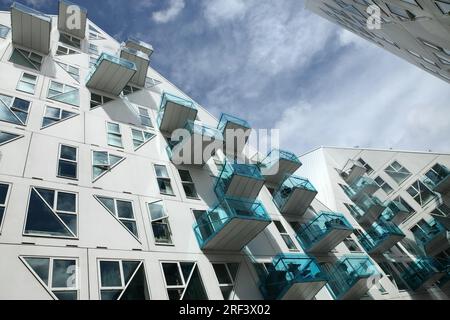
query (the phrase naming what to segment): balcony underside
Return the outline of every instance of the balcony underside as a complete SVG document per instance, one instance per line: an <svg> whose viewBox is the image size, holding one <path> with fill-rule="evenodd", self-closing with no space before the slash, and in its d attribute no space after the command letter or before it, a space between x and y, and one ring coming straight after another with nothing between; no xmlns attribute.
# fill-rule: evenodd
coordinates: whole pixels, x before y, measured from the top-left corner
<svg viewBox="0 0 450 320"><path fill-rule="evenodd" d="M449 175L445 178L438 184L436 186L434 189L434 191L439 193L443 195L447 195L450 191L450 175Z"/></svg>
<svg viewBox="0 0 450 320"><path fill-rule="evenodd" d="M365 295L373 285L369 284L369 278L365 277L359 277L349 289L339 297L339 300L355 300L359 299Z"/></svg>
<svg viewBox="0 0 450 320"><path fill-rule="evenodd" d="M408 212L403 211L399 211L394 215L390 221L391 222L394 224L399 225L411 214Z"/></svg>
<svg viewBox="0 0 450 320"><path fill-rule="evenodd" d="M46 55L50 53L51 23L51 19L40 17L36 14L32 14L13 6L11 10L12 38L12 43L33 50Z"/></svg>
<svg viewBox="0 0 450 320"><path fill-rule="evenodd" d="M207 148L210 148L210 151L217 150L222 145L222 141L217 141L213 140L209 141L204 141L203 136L198 134L193 134L176 145L173 149L171 158L172 162L178 165L197 165L201 166L205 165L207 161L211 158L212 154L210 153L204 157L204 153ZM215 147L212 145L214 144L218 145Z"/></svg>
<svg viewBox="0 0 450 320"><path fill-rule="evenodd" d="M357 202L359 201L366 196L372 196L379 188L375 186L371 185L366 185L362 187L350 198L355 202Z"/></svg>
<svg viewBox="0 0 450 320"><path fill-rule="evenodd" d="M136 71L127 67L109 60L103 59L97 66L86 84L87 87L107 93L118 97L125 87L129 82L134 75Z"/></svg>
<svg viewBox="0 0 450 320"><path fill-rule="evenodd" d="M235 174L232 177L230 182L226 191L226 197L234 197L250 199L256 199L258 196L261 190L264 185L264 180L249 177Z"/></svg>
<svg viewBox="0 0 450 320"><path fill-rule="evenodd" d="M386 208L387 207L385 207L381 205L375 204L372 206L367 210L366 210L365 214L361 216L357 221L361 224L367 225L371 225L376 221L377 221Z"/></svg>
<svg viewBox="0 0 450 320"><path fill-rule="evenodd" d="M283 159L278 160L269 167L263 169L263 175L267 182L275 185L279 185L283 182L287 175L292 175L301 167L301 163L290 161Z"/></svg>
<svg viewBox="0 0 450 320"><path fill-rule="evenodd" d="M262 221L253 219L233 218L212 238L203 245L202 250L223 251L240 251L266 228L271 222L269 221Z"/></svg>
<svg viewBox="0 0 450 320"><path fill-rule="evenodd" d="M284 206L280 209L281 213L291 215L303 215L308 207L309 207L316 196L318 192L305 189L296 188L292 193L287 201Z"/></svg>
<svg viewBox="0 0 450 320"><path fill-rule="evenodd" d="M436 272L428 277L428 279L423 282L418 288L414 289L415 291L419 291L426 290L430 288L436 284L439 280L443 278L446 274L445 272Z"/></svg>
<svg viewBox="0 0 450 320"><path fill-rule="evenodd" d="M312 282L300 282L292 284L285 292L280 295L279 300L312 300L318 293L326 284L326 281L314 281Z"/></svg>
<svg viewBox="0 0 450 320"><path fill-rule="evenodd" d="M131 78L130 83L139 87L144 87L150 62L148 58L142 57L132 53L125 50L121 50L121 58L122 58L135 63L137 70L137 71L133 77Z"/></svg>
<svg viewBox="0 0 450 320"><path fill-rule="evenodd" d="M126 47L131 49L134 50L139 51L143 53L148 56L152 55L153 51L153 47L150 44L137 40L129 38L125 43Z"/></svg>
<svg viewBox="0 0 450 320"><path fill-rule="evenodd" d="M160 126L160 130L170 134L177 129L184 128L185 124L189 121L193 121L196 119L198 110L178 104L168 100L161 120Z"/></svg>
<svg viewBox="0 0 450 320"><path fill-rule="evenodd" d="M229 121L225 127L223 131L223 135L227 146L226 150L226 154L230 155L237 155L242 153L246 145L251 134L251 129ZM227 137L227 132L232 135ZM234 134L234 141L229 138L233 138ZM234 149L230 147L234 145Z"/></svg>
<svg viewBox="0 0 450 320"><path fill-rule="evenodd" d="M80 10L80 28L70 28L67 26L67 22L72 20L73 11L71 10L68 11L69 6L74 5L70 3L65 1L60 1L59 4L58 27L58 31L59 30L67 34L69 34L81 39L84 39L86 34L87 16L87 12L84 8Z"/></svg>
<svg viewBox="0 0 450 320"><path fill-rule="evenodd" d="M381 254L392 248L393 246L402 240L405 236L399 235L389 235L375 246L369 253L372 254Z"/></svg>
<svg viewBox="0 0 450 320"><path fill-rule="evenodd" d="M334 249L349 236L354 232L346 228L334 228L328 232L328 233L318 240L313 243L309 248L305 249L306 252L311 253L324 253L329 252Z"/></svg>
<svg viewBox="0 0 450 320"><path fill-rule="evenodd" d="M346 182L350 185L354 183L355 182L366 173L366 169L364 167L357 165L356 165L352 167L352 168L348 173L348 174L345 179Z"/></svg>
<svg viewBox="0 0 450 320"><path fill-rule="evenodd" d="M446 281L441 284L440 285L440 289L445 292L446 292L450 291L450 279L447 279Z"/></svg>
<svg viewBox="0 0 450 320"><path fill-rule="evenodd" d="M448 231L446 232L442 232L434 237L434 238L427 243L425 245L425 250L428 256L434 256L450 248L450 232Z"/></svg>

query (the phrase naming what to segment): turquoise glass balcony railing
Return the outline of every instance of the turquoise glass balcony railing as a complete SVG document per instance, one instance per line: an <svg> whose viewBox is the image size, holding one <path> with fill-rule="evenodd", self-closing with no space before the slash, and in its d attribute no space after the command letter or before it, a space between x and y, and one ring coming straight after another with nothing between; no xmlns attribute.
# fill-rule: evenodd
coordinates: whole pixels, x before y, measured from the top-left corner
<svg viewBox="0 0 450 320"><path fill-rule="evenodd" d="M406 236L395 224L381 220L375 223L371 228L367 230L365 234L358 236L359 241L366 251L371 254L380 254L385 252L391 248L397 243L401 241Z"/></svg>
<svg viewBox="0 0 450 320"><path fill-rule="evenodd" d="M274 258L270 267L268 267L268 273L266 278L262 279L260 287L262 294L266 300L309 300L314 298L321 289L325 286L327 279L324 273L319 266L315 259L302 254L280 254Z"/></svg>
<svg viewBox="0 0 450 320"><path fill-rule="evenodd" d="M222 114L217 127L219 131L221 131L224 137L225 145L226 146L225 150L225 154L235 156L241 154L247 144L249 137L251 133L251 128L250 124L246 121L237 117L226 114Z"/></svg>
<svg viewBox="0 0 450 320"><path fill-rule="evenodd" d="M157 121L159 127L161 131L171 134L174 130L184 128L188 121L195 121L198 111L197 107L193 101L187 100L168 93L163 93L158 114Z"/></svg>
<svg viewBox="0 0 450 320"><path fill-rule="evenodd" d="M353 190L353 194L351 197L351 199L357 202L359 198L364 196L365 195L372 196L379 188L378 184L372 179L367 177L361 177L354 183L350 186L351 190Z"/></svg>
<svg viewBox="0 0 450 320"><path fill-rule="evenodd" d="M260 164L261 171L265 178L267 182L278 185L284 179L286 175L292 175L300 168L302 164L299 159L296 155L290 152L277 149L273 149L267 156Z"/></svg>
<svg viewBox="0 0 450 320"><path fill-rule="evenodd" d="M301 226L297 233L297 239L305 251L317 253L322 252L329 252L355 231L346 218L341 213L327 212L321 212L314 220L307 224Z"/></svg>
<svg viewBox="0 0 450 320"><path fill-rule="evenodd" d="M219 176L214 190L218 198L220 199L226 196L236 197L240 197L248 199L256 199L260 192L263 186L265 181L258 168L256 165L248 164L242 164L231 162L226 159L222 170Z"/></svg>
<svg viewBox="0 0 450 320"><path fill-rule="evenodd" d="M360 209L361 209L363 213L361 216L357 217L357 221L362 224L369 225L376 221L380 216L386 209L386 206L376 197L371 197L364 194L359 200L357 204Z"/></svg>
<svg viewBox="0 0 450 320"><path fill-rule="evenodd" d="M424 257L426 258L421 258L409 264L408 268L406 270L402 275L403 280L407 283L410 288L415 291L426 289L434 285L446 275L445 267L442 263L435 259L428 257Z"/></svg>
<svg viewBox="0 0 450 320"><path fill-rule="evenodd" d="M447 194L450 190L450 169L440 164L436 164L427 174L426 172L426 177L423 182L434 191L443 194Z"/></svg>
<svg viewBox="0 0 450 320"><path fill-rule="evenodd" d="M427 255L433 256L437 254L450 248L450 232L442 224L437 221L433 219L428 223L421 224L419 228L413 228L412 231L417 244L423 247Z"/></svg>
<svg viewBox="0 0 450 320"><path fill-rule="evenodd" d="M303 215L308 207L309 207L317 194L315 187L310 183L308 179L292 175L287 175L284 180L279 186L275 192L272 199L282 214Z"/></svg>
<svg viewBox="0 0 450 320"><path fill-rule="evenodd" d="M231 115L226 114L222 114L218 124L218 130L222 132L225 136L225 131L226 129L230 129L234 130L239 129L247 130L252 129L250 125L247 121Z"/></svg>
<svg viewBox="0 0 450 320"><path fill-rule="evenodd" d="M354 160L349 160L341 171L341 175L347 183L351 185L352 184L366 173L367 169L359 162Z"/></svg>
<svg viewBox="0 0 450 320"><path fill-rule="evenodd" d="M225 198L214 208L197 218L197 222L194 226L194 233L202 250L240 251L272 222L270 218L261 202L251 200L236 198Z"/></svg>
<svg viewBox="0 0 450 320"><path fill-rule="evenodd" d="M370 258L364 255L354 255L345 257L340 261L327 273L328 279L328 286L335 299L339 300L354 299L358 299L365 295L372 286L373 286L375 279L379 277L379 273Z"/></svg>
<svg viewBox="0 0 450 320"><path fill-rule="evenodd" d="M446 290L450 289L450 259L448 258L444 260L439 260L439 261L442 265L442 270L440 270L446 274L439 280L439 286L442 290Z"/></svg>
<svg viewBox="0 0 450 320"><path fill-rule="evenodd" d="M402 223L409 215L409 211L401 202L397 201L392 201L388 203L387 208L383 213L382 216L385 221L388 221L398 225Z"/></svg>

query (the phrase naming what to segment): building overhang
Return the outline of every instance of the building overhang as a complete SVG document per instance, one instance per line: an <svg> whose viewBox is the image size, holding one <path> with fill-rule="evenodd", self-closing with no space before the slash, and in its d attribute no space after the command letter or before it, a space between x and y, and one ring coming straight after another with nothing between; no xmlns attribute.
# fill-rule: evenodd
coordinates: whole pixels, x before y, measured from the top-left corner
<svg viewBox="0 0 450 320"><path fill-rule="evenodd" d="M76 37L80 39L84 39L86 34L87 16L87 10L84 8L67 0L60 0L59 3L58 26L58 30L62 32Z"/></svg>

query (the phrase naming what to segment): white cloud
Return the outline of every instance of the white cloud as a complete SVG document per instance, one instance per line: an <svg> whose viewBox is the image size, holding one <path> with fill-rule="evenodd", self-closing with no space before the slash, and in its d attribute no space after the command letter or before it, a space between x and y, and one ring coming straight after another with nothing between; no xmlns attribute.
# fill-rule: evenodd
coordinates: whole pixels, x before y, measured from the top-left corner
<svg viewBox="0 0 450 320"><path fill-rule="evenodd" d="M166 23L175 19L181 12L184 8L185 4L184 0L170 0L169 6L167 9L155 12L152 15L153 20L158 23Z"/></svg>
<svg viewBox="0 0 450 320"><path fill-rule="evenodd" d="M245 0L206 0L203 2L204 10L204 14L206 18L211 25L217 25L221 22L238 18L242 18L245 14L251 0L243 1Z"/></svg>

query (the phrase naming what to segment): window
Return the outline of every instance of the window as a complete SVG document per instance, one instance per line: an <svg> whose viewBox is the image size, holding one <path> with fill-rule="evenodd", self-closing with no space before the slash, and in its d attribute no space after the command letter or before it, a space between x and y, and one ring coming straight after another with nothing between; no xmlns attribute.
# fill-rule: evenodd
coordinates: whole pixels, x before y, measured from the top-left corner
<svg viewBox="0 0 450 320"><path fill-rule="evenodd" d="M389 194L393 192L394 191L392 187L380 177L376 177L375 180L375 181L383 191L387 194Z"/></svg>
<svg viewBox="0 0 450 320"><path fill-rule="evenodd" d="M90 45L89 43L89 54L93 54L98 55L99 53L98 46L91 43Z"/></svg>
<svg viewBox="0 0 450 320"><path fill-rule="evenodd" d="M0 94L0 121L3 121L19 125L25 126L27 122L30 107L31 103L28 101L22 99L4 95Z"/></svg>
<svg viewBox="0 0 450 320"><path fill-rule="evenodd" d="M95 32L89 32L89 40L103 40L106 38L104 38L97 33Z"/></svg>
<svg viewBox="0 0 450 320"><path fill-rule="evenodd" d="M58 191L36 187L32 187L29 200L27 216L24 233L25 235L58 237L69 238L77 238L78 221L77 216L77 194L63 191Z"/></svg>
<svg viewBox="0 0 450 320"><path fill-rule="evenodd" d="M119 148L123 148L122 137L120 127L120 125L116 123L107 122L107 141L109 146L111 146Z"/></svg>
<svg viewBox="0 0 450 320"><path fill-rule="evenodd" d="M387 174L399 185L401 184L408 179L411 175L411 173L405 168L396 161L394 161L389 167L385 169L386 174Z"/></svg>
<svg viewBox="0 0 450 320"><path fill-rule="evenodd" d="M1 131L0 132L0 146L2 146L14 141L23 137L25 137L22 135L14 134L9 132Z"/></svg>
<svg viewBox="0 0 450 320"><path fill-rule="evenodd" d="M148 77L147 77L145 81L145 88L148 89L152 88L156 86L157 86L162 83L161 81Z"/></svg>
<svg viewBox="0 0 450 320"><path fill-rule="evenodd" d="M363 216L364 216L365 212L357 206L352 204L344 203L344 204L349 211L352 216L356 219L358 220L359 219Z"/></svg>
<svg viewBox="0 0 450 320"><path fill-rule="evenodd" d="M79 82L80 78L80 72L79 68L66 64L61 62L57 62L58 65L63 69L74 79L78 82Z"/></svg>
<svg viewBox="0 0 450 320"><path fill-rule="evenodd" d="M109 172L121 162L124 160L124 157L113 155L108 152L102 151L93 151L93 183L99 179L103 176L108 172Z"/></svg>
<svg viewBox="0 0 450 320"><path fill-rule="evenodd" d="M67 45L69 45L78 49L81 49L81 40L73 36L61 33L60 36L59 41Z"/></svg>
<svg viewBox="0 0 450 320"><path fill-rule="evenodd" d="M78 149L75 147L64 145L60 145L58 163L58 171L57 176L61 178L77 179L78 175L77 167L78 153Z"/></svg>
<svg viewBox="0 0 450 320"><path fill-rule="evenodd" d="M144 265L144 261L122 260L99 260L100 296L101 300L148 300L150 299Z"/></svg>
<svg viewBox="0 0 450 320"><path fill-rule="evenodd" d="M43 61L43 57L40 55L23 49L19 49L15 48L10 58L10 62L32 69L40 71Z"/></svg>
<svg viewBox="0 0 450 320"><path fill-rule="evenodd" d="M96 61L97 63L98 57L96 56L90 56L89 59L89 66L91 69L94 65L95 67Z"/></svg>
<svg viewBox="0 0 450 320"><path fill-rule="evenodd" d="M426 177L432 181L433 185L437 185L450 174L447 168L439 164L435 164L425 175Z"/></svg>
<svg viewBox="0 0 450 320"><path fill-rule="evenodd" d="M198 194L196 190L195 185L193 181L189 171L187 170L181 170L180 168L179 173L182 183L183 188L187 198L198 199L199 199Z"/></svg>
<svg viewBox="0 0 450 320"><path fill-rule="evenodd" d="M438 224L435 220L430 221L432 222L427 222L426 220L422 219L413 227L409 230L413 233L415 239L419 241L420 243L424 243L428 241L432 236L436 235L441 232L441 230Z"/></svg>
<svg viewBox="0 0 450 320"><path fill-rule="evenodd" d="M137 240L138 238L137 225L133 210L133 205L131 201L123 200L100 196L94 196L104 207L107 211L121 223L123 227L125 227Z"/></svg>
<svg viewBox="0 0 450 320"><path fill-rule="evenodd" d="M78 300L78 264L77 259L69 258L58 258L29 256L31 257L19 257L25 265L55 300Z"/></svg>
<svg viewBox="0 0 450 320"><path fill-rule="evenodd" d="M403 290L408 290L408 287L407 287L402 279L389 263L385 262L378 262L378 264L383 271L387 276L390 281L396 286L398 290L405 291Z"/></svg>
<svg viewBox="0 0 450 320"><path fill-rule="evenodd" d="M93 109L99 106L107 103L111 101L113 101L113 99L103 96L97 94L91 93L91 97L90 108Z"/></svg>
<svg viewBox="0 0 450 320"><path fill-rule="evenodd" d="M369 175L374 172L373 168L368 164L361 158L360 159L359 157L358 162L360 162L366 170L366 173Z"/></svg>
<svg viewBox="0 0 450 320"><path fill-rule="evenodd" d="M68 85L53 81L51 81L48 93L48 99L49 99L76 106L78 107L80 102L79 93L79 89Z"/></svg>
<svg viewBox="0 0 450 320"><path fill-rule="evenodd" d="M132 129L132 133L133 143L135 151L136 151L149 141L155 137L155 134L145 131L136 129Z"/></svg>
<svg viewBox="0 0 450 320"><path fill-rule="evenodd" d="M152 122L147 109L145 108L139 107L138 109L140 120L142 125L148 127L153 128Z"/></svg>
<svg viewBox="0 0 450 320"><path fill-rule="evenodd" d="M161 263L167 291L170 300L207 300L208 298L206 294L198 267L197 262L163 262Z"/></svg>
<svg viewBox="0 0 450 320"><path fill-rule="evenodd" d="M4 25L0 24L0 38L1 38L5 39L9 33L10 29L10 28Z"/></svg>
<svg viewBox="0 0 450 320"><path fill-rule="evenodd" d="M164 205L162 201L156 201L158 202L149 203L148 206L149 214L153 232L154 237L156 245L171 245L173 244L171 236L171 231L169 222L169 218L166 212Z"/></svg>
<svg viewBox="0 0 450 320"><path fill-rule="evenodd" d="M160 165L156 165L154 166L157 178L157 182L160 190L160 193L166 195L174 195L174 192L171 185L171 180L168 174L168 172L166 166Z"/></svg>
<svg viewBox="0 0 450 320"><path fill-rule="evenodd" d="M140 91L140 89L129 85L128 86L127 84L123 90L123 95L127 95Z"/></svg>
<svg viewBox="0 0 450 320"><path fill-rule="evenodd" d="M418 203L423 207L436 197L436 195L430 190L420 181L418 179L407 191L414 199L417 203Z"/></svg>
<svg viewBox="0 0 450 320"><path fill-rule="evenodd" d="M444 15L450 15L450 2L443 0L435 0L435 3L436 5Z"/></svg>
<svg viewBox="0 0 450 320"><path fill-rule="evenodd" d="M274 223L280 234L283 240L290 251L298 251L298 250L289 234L288 233L281 222L279 221L274 221Z"/></svg>
<svg viewBox="0 0 450 320"><path fill-rule="evenodd" d="M10 184L0 183L0 233L2 228L2 227L7 205L8 200L9 196Z"/></svg>
<svg viewBox="0 0 450 320"><path fill-rule="evenodd" d="M66 55L79 54L79 52L68 48L63 46L58 46L56 53L56 55Z"/></svg>
<svg viewBox="0 0 450 320"><path fill-rule="evenodd" d="M41 129L44 129L49 127L60 122L67 120L74 117L78 115L77 113L72 112L64 110L60 108L48 106L46 106L46 107L42 123Z"/></svg>
<svg viewBox="0 0 450 320"><path fill-rule="evenodd" d="M450 207L445 204L441 204L441 205L437 207L437 208L433 210L432 214L435 215L444 217L449 218L450 216Z"/></svg>
<svg viewBox="0 0 450 320"><path fill-rule="evenodd" d="M33 95L35 92L35 90L37 82L37 76L35 75L30 74L26 73L23 73L20 80L19 81L16 90L31 94Z"/></svg>
<svg viewBox="0 0 450 320"><path fill-rule="evenodd" d="M362 252L361 248L359 246L355 240L350 236L344 240L344 243L350 252Z"/></svg>
<svg viewBox="0 0 450 320"><path fill-rule="evenodd" d="M234 286L238 272L239 268L239 263L212 263L217 278L219 283L219 286L221 290L224 300L233 300L234 292Z"/></svg>

